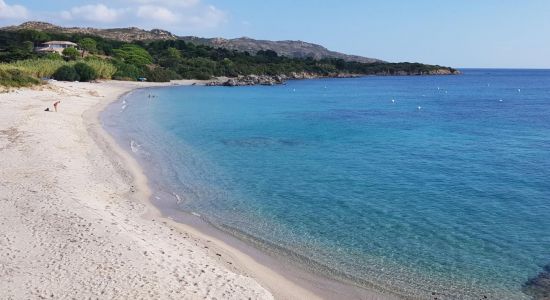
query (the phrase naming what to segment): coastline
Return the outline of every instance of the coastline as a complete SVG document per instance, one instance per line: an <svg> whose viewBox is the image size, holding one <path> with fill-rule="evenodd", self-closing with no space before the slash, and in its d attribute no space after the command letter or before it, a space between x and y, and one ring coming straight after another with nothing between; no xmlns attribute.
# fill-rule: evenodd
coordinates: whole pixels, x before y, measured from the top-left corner
<svg viewBox="0 0 550 300"><path fill-rule="evenodd" d="M132 195L135 201L139 201L147 206L147 212L142 216L148 219L155 218L162 219L164 224L195 237L202 247L210 249L208 255L214 258L225 257L221 260L225 267L256 280L264 287L268 287L273 296L278 299L320 299L317 295L293 283L267 267L259 263L252 258L226 243L222 239L211 236L186 223L179 222L170 217L164 216L161 210L151 202L151 192L147 178L138 162L125 150L119 144L100 124L99 115L107 106L135 90L143 88L173 86L173 84L160 85L156 84L140 86L129 90L109 101L101 102L86 112L85 120L88 124L88 131L93 135L96 142L101 144L104 151L112 157L116 156L122 160L122 168L129 172L125 174L134 185L136 192ZM196 83L205 84L197 80L191 80L184 84L174 84L180 86Z"/></svg>
<svg viewBox="0 0 550 300"><path fill-rule="evenodd" d="M209 249L202 247L198 238L187 232L178 231L161 218L152 217L151 208L139 197L148 193L143 177L131 176L137 166L127 165L122 156L108 154L102 147L108 145L108 136L104 140L95 129L102 127L93 118L93 109L117 99L120 95L145 84L113 82L99 83L83 83L53 82L47 85L2 94L0 98L0 152L2 156L0 177L0 299L26 299L49 298L153 299L180 298L272 299L273 295L252 278L226 266L224 258L211 254ZM44 108L60 98L59 112L45 112Z"/></svg>
<svg viewBox="0 0 550 300"><path fill-rule="evenodd" d="M351 281L347 282L320 274L315 273L304 265L297 266L295 261L289 261L247 242L233 234L206 221L201 218L178 209L173 195L166 191L155 189L147 179L147 174L141 164L131 153L130 149L123 149L126 141L117 140L101 126L101 128L93 128L101 133L100 139L107 139L109 144L105 148L108 153L116 149L116 155L122 156L135 176L137 182L143 182L143 194L140 198L151 208L149 217L163 218L170 225L182 232L191 233L213 250L211 254L219 253L228 258L225 265L253 278L270 291L276 299L399 299L395 296L358 286ZM146 88L167 88L175 84L146 86L130 90L119 97L108 103L103 103L92 111L89 117L92 122L101 123L100 115L108 106L121 101L137 89ZM162 200L154 199L153 192L163 194ZM207 81L191 81L199 84L196 85L206 85Z"/></svg>
<svg viewBox="0 0 550 300"><path fill-rule="evenodd" d="M2 254L0 261L0 274L6 279L0 286L1 298L78 297L86 296L110 298L122 297L155 298L175 297L205 298L302 299L333 298L328 294L323 294L301 285L277 272L222 238L210 235L192 226L163 217L161 211L149 201L150 192L145 175L133 157L119 146L100 124L99 113L108 105L130 91L141 88L192 84L198 81L182 81L160 84L109 81L100 83L72 83L54 82L47 85L5 93L0 100L0 154L4 157L0 174L0 218ZM54 99L62 99L59 113L44 112L44 107L50 105ZM365 291L369 296L360 295L364 299L380 299L381 295Z"/></svg>

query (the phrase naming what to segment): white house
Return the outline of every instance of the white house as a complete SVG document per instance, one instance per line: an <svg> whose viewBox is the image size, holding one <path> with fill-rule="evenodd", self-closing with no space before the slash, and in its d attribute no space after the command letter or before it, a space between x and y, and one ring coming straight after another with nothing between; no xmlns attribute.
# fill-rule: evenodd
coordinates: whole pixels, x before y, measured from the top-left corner
<svg viewBox="0 0 550 300"><path fill-rule="evenodd" d="M76 48L77 44L72 42L66 41L50 41L44 43L39 47L35 48L36 53L37 52L56 52L60 54L62 54L63 50L67 48L72 47Z"/></svg>

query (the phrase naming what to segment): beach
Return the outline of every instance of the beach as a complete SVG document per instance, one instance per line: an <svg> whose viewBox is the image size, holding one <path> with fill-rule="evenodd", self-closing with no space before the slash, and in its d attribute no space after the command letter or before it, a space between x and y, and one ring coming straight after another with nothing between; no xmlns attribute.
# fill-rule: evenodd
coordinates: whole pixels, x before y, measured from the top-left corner
<svg viewBox="0 0 550 300"><path fill-rule="evenodd" d="M466 72L463 78L377 78L294 81L285 86L240 88L202 87L203 81L176 81L164 84L111 81L95 83L57 82L0 93L0 299L83 298L116 299L341 299L450 298L529 299L524 290L545 264L547 216L545 209L547 162L542 145L547 142L547 104L543 94L545 73L533 72L519 78L516 71L472 71ZM312 157L313 166L331 167L332 173L317 171L315 175L291 176L303 160ZM216 198L202 191L244 191ZM357 91L363 101L340 97L349 89ZM208 153L228 173L220 173L203 155ZM356 176L348 178L349 170L338 166L362 166ZM391 148L397 159L389 161L384 153L372 150ZM503 197L504 184L515 187L517 193ZM524 78L522 93L508 86ZM392 103L390 95L401 89L408 91ZM507 147L520 137L528 137L519 147ZM362 138L346 139L342 132L353 133ZM426 153L439 164L426 165ZM499 126L485 126L486 115ZM422 112L407 98L422 102ZM326 181L335 178L347 178L352 181ZM320 112L308 111L313 102ZM447 123L433 123L443 115ZM448 174L445 181L433 174ZM454 86L451 92L437 86ZM411 85L420 89L409 95ZM52 104L61 100L56 113ZM476 112L465 122L462 116ZM469 169L483 177L470 176ZM190 152L187 143L199 150ZM174 136L174 127L183 134ZM512 229L497 224L513 224ZM368 115L365 109L379 111Z"/></svg>
<svg viewBox="0 0 550 300"><path fill-rule="evenodd" d="M98 120L98 113L107 105L131 90L160 84L109 81L100 83L52 82L35 88L14 90L0 94L0 230L0 299L74 298L138 298L161 299L171 298L246 299L316 299L317 295L287 279L218 239L209 237L194 229L162 217L157 209L148 202L149 192L146 178L133 158L119 148L114 140L104 132ZM61 100L57 112L45 112L46 107L53 111L52 102ZM191 85L197 81L178 81L169 85Z"/></svg>

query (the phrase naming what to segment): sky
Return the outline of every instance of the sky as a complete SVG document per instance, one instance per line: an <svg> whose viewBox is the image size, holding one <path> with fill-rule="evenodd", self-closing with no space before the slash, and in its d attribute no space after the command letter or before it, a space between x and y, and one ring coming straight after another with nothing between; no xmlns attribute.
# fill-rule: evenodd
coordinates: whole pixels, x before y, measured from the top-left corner
<svg viewBox="0 0 550 300"><path fill-rule="evenodd" d="M168 30L175 34L231 38L245 36L258 39L279 40L300 40L320 44L332 50L397 62L405 61L444 65L460 68L471 67L506 68L550 68L550 0L381 0L315 0L257 0L111 0L107 1L93 0L0 0L0 26L18 24L30 20L45 21L64 26L85 26L105 28L134 26L146 29L159 28Z"/></svg>

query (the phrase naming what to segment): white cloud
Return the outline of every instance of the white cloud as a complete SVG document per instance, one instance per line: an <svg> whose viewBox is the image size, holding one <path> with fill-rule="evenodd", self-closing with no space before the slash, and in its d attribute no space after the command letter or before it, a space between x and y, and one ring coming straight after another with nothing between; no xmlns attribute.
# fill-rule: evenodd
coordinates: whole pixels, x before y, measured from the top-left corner
<svg viewBox="0 0 550 300"><path fill-rule="evenodd" d="M0 20L5 19L25 19L27 18L29 14L27 10L24 6L15 4L11 5L7 4L4 0L0 0Z"/></svg>
<svg viewBox="0 0 550 300"><path fill-rule="evenodd" d="M142 2L162 2L166 5L140 5L135 12L136 16L144 21L145 25L152 25L158 27L158 24L171 25L171 28L179 28L183 27L192 30L198 30L216 28L227 20L226 13L211 5L197 5L193 7L181 7L181 2L179 7L171 6L168 4L175 1L165 0L161 1L145 0L138 0ZM196 1L193 3L198 3L198 0L188 0L188 5L192 1Z"/></svg>
<svg viewBox="0 0 550 300"><path fill-rule="evenodd" d="M124 15L124 10L120 9L116 9L110 8L102 4L96 4L94 5L87 5L75 7L71 8L70 10L61 12L61 17L67 20L82 20L91 22L106 23L112 23L118 21Z"/></svg>
<svg viewBox="0 0 550 300"><path fill-rule="evenodd" d="M72 7L68 6L58 11L29 11L23 6L11 3L6 5L5 1L17 1L15 0L0 0L0 20L15 20L19 19L26 20L34 18L47 21L64 26L95 26L99 27L112 26L120 27L133 26L146 29L155 28L160 28L181 33L192 34L211 30L219 27L228 20L226 12L208 4L209 0L112 0L108 3L94 2Z"/></svg>
<svg viewBox="0 0 550 300"><path fill-rule="evenodd" d="M175 23L178 21L178 17L168 9L164 7L149 5L140 6L137 10L137 16L147 20L151 20L163 23Z"/></svg>
<svg viewBox="0 0 550 300"><path fill-rule="evenodd" d="M172 6L187 7L191 7L196 5L200 3L200 0L133 0L132 3L146 4L155 5L165 5Z"/></svg>
<svg viewBox="0 0 550 300"><path fill-rule="evenodd" d="M214 28L219 26L223 23L227 21L227 14L223 11L218 9L212 5L208 5L205 11L203 11L198 14L190 16L186 21L184 18L183 22L196 28Z"/></svg>

